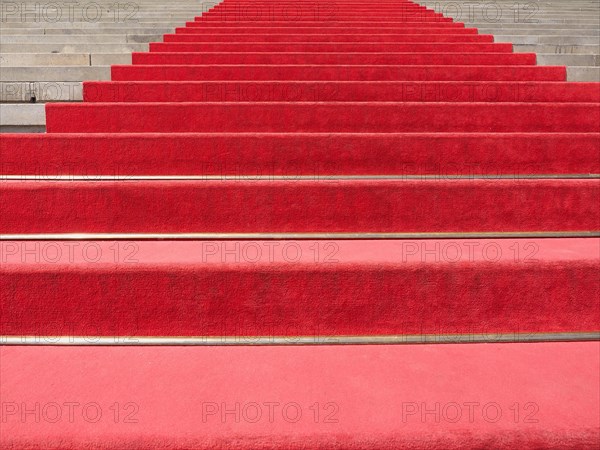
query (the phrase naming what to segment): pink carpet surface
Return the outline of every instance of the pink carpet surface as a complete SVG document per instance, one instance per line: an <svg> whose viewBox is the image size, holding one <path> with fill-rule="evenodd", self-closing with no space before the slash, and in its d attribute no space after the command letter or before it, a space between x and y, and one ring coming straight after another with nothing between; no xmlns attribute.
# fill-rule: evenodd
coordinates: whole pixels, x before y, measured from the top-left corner
<svg viewBox="0 0 600 450"><path fill-rule="evenodd" d="M598 370L600 350L599 342L567 343L456 344L403 346L163 347L2 347L1 357L2 430L0 444L5 449L106 448L306 449L462 449L466 448L531 449L597 449L600 382Z"/></svg>

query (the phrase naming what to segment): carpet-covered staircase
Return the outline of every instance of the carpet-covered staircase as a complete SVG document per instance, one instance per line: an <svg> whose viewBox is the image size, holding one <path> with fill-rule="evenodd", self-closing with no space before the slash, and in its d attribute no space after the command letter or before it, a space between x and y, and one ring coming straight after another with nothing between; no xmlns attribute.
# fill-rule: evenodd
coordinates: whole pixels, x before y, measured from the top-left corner
<svg viewBox="0 0 600 450"><path fill-rule="evenodd" d="M226 0L144 52L132 54L133 65L112 66L112 81L84 82L83 104L47 104L47 134L5 134L0 139L2 182L0 186L1 393L0 444L12 448L598 448L600 406L600 83L567 83L565 67L536 66L536 54L516 53L507 45L410 1L310 2Z"/></svg>

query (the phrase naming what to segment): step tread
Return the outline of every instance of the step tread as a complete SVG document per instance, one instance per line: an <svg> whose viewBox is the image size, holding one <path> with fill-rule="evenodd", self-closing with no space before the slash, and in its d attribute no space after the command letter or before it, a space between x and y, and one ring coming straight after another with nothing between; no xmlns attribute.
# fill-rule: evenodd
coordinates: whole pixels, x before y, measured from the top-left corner
<svg viewBox="0 0 600 450"><path fill-rule="evenodd" d="M427 440L434 449L459 449L467 443L473 447L524 448L559 445L574 448L592 448L598 441L598 343L526 343L423 346L366 346L194 348L178 347L129 348L2 347L2 398L23 401L30 410L35 403L58 402L64 415L69 412L63 402L78 402L72 431L67 434L64 423L32 422L33 414L20 421L20 409L3 424L2 445L22 447L56 443L77 448L83 442L98 446L113 443L121 446L163 448L171 447L194 448L224 446L301 449L306 447L396 449ZM101 409L103 417L94 423L83 419L82 407L93 400ZM422 409L436 410L436 404L445 415L438 423L434 412L421 419ZM455 418L454 403L459 405L461 417L455 424L445 418ZM261 420L255 421L254 402L261 408ZM116 401L120 412L118 423L113 422ZM519 420L514 420L515 401L519 404ZM94 418L96 404L89 407L89 417ZM321 411L315 423L312 407ZM240 420L236 422L236 404L240 410ZM269 407L273 407L273 421L269 421ZM471 421L467 402L474 411ZM303 416L295 419L298 406ZM222 418L223 410L233 410ZM498 420L495 415L498 410L503 414Z"/></svg>

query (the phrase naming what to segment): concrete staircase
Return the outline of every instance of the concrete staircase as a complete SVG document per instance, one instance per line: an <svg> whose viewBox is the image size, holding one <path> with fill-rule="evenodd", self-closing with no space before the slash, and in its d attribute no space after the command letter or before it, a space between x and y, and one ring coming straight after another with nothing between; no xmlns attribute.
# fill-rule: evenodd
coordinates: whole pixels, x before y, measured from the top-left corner
<svg viewBox="0 0 600 450"><path fill-rule="evenodd" d="M192 15L199 15L216 3L199 0L178 0L170 2L151 0L117 3L109 1L69 3L46 3L30 0L20 2L0 0L0 131L40 132L45 130L44 102L55 101L82 101L82 80L110 80L110 64L131 64L131 53L135 51L147 51L149 42L160 40L163 34L173 32L174 28L183 25Z"/></svg>
<svg viewBox="0 0 600 450"><path fill-rule="evenodd" d="M518 2L511 0L499 0L492 2L481 2L441 0L417 2L464 23L468 27L477 27L482 34L494 34L496 42L513 42L515 52L535 52L538 56L537 62L541 65L567 65L568 81L600 81L600 2L596 0L553 0Z"/></svg>
<svg viewBox="0 0 600 450"><path fill-rule="evenodd" d="M131 64L131 52L148 51L148 43L159 40L189 19L190 15L209 10L217 1L180 0L166 4L158 0L144 0L133 3L116 4L107 1L58 7L33 1L19 2L0 0L1 25L0 38L0 132L41 132L45 130L45 112L42 103L50 101L82 101L82 80L110 80L110 64ZM468 26L479 28L481 34L494 34L496 42L513 42L515 52L536 52L539 65L566 65L569 81L600 81L600 2L593 0L528 2L516 4L513 0L501 0L491 4L439 0L418 2Z"/></svg>

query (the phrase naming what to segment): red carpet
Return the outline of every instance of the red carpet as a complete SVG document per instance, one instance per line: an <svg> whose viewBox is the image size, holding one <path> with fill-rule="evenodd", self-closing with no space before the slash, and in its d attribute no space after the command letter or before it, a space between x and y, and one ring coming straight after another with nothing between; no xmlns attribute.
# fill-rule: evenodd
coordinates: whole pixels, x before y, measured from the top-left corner
<svg viewBox="0 0 600 450"><path fill-rule="evenodd" d="M536 58L535 54L487 53L444 54L440 53L346 53L299 53L251 52L224 53L211 52L201 53L180 53L133 53L132 59L134 64L142 65L213 64L316 64L371 65L468 65L528 65L535 64Z"/></svg>
<svg viewBox="0 0 600 450"><path fill-rule="evenodd" d="M242 347L1 347L2 448L317 448L328 449L597 448L599 404L598 341L600 318L600 83L566 83L566 67L536 66L536 57L409 1L290 2L225 0L133 57L133 64L112 66L112 81L84 83L84 103L47 103L47 135L3 135L0 141L0 318L0 339L7 344L252 344L397 343L406 345ZM256 406L275 403L302 407L302 418L282 421L263 408L257 421ZM67 408L85 405L75 418Z"/></svg>
<svg viewBox="0 0 600 450"><path fill-rule="evenodd" d="M444 18L433 22L403 21L378 22L374 27L374 22L368 21L358 22L354 21L350 23L342 20L317 20L318 18L306 21L300 21L289 16L286 20L252 21L235 20L207 21L202 21L199 17L197 21L190 22L186 22L186 28L200 28L209 30L222 29L222 30L233 27L251 30L254 28L274 28L285 27L287 32L287 27L293 27L289 31L296 27L307 28L305 27L330 29L341 28L347 32L349 26L361 28L368 28L383 32L391 31L393 35L398 28L399 30L419 27L416 29L424 31L434 28L444 28L450 30L465 28L464 23L453 23L452 19Z"/></svg>
<svg viewBox="0 0 600 450"><path fill-rule="evenodd" d="M567 78L565 67L539 66L398 66L370 65L358 66L318 65L202 65L188 66L168 65L151 66L147 65L125 66L114 65L112 69L112 79L116 81L152 81L169 80L192 81L225 80L292 80L315 81L388 81L392 80L409 81L563 81ZM202 44L178 44L173 48L169 47L167 51L176 51L195 52L210 51Z"/></svg>
<svg viewBox="0 0 600 450"><path fill-rule="evenodd" d="M0 286L11 306L3 311L4 335L57 336L67 332L77 336L311 336L352 335L418 335L574 332L595 331L600 321L600 279L597 275L600 239L540 239L458 240L301 241L109 242L4 242L2 248L3 270Z"/></svg>
<svg viewBox="0 0 600 450"><path fill-rule="evenodd" d="M304 449L309 448L332 449L435 449L590 449L597 448L599 404L599 343L578 343L430 345L420 346L219 347L91 348L40 347L2 348L1 394L5 407L0 444L5 448L136 448L180 449L201 448ZM40 423L35 422L35 403L39 404ZM20 419L23 409L34 411Z"/></svg>
<svg viewBox="0 0 600 450"><path fill-rule="evenodd" d="M164 42L254 42L328 42L335 43L358 42L366 41L369 42L392 42L397 43L420 42L449 42L458 43L463 42L467 43L476 42L493 42L493 36L489 35L451 34L416 34L412 35L404 34L399 35L345 34L333 35L335 34L319 35L301 34L297 35L287 34L278 35L274 34L253 35L245 34L238 35L234 34L230 35L224 35L218 34L214 35L204 34L192 34L186 35L180 34L164 35Z"/></svg>
<svg viewBox="0 0 600 450"><path fill-rule="evenodd" d="M347 102L325 103L303 102L286 103L282 102L242 103L229 102L225 103L119 103L70 104L49 103L46 108L48 132L164 132L395 132L596 132L600 124L600 109L596 103L439 103L404 102L400 103L384 102Z"/></svg>
<svg viewBox="0 0 600 450"><path fill-rule="evenodd" d="M305 133L264 133L126 134L56 134L4 135L0 141L0 151L3 173L7 175L29 174L39 181L51 181L53 175L62 175L70 179L76 176L87 176L91 181L102 175L117 178L144 175L232 176L251 181L261 177L285 176L290 182L297 181L300 175L312 177L315 182L329 175L396 175L401 177L430 176L443 180L453 175L469 177L485 176L492 180L504 175L516 181L531 175L600 173L600 133L428 133L387 133L383 134L353 133L338 134L334 133L311 134Z"/></svg>
<svg viewBox="0 0 600 450"><path fill-rule="evenodd" d="M259 51L266 52L270 51L283 52L314 52L319 51L336 52L372 52L376 53L391 52L410 53L414 52L425 53L477 53L481 52L510 53L512 49L512 44L500 43L454 43L450 42L432 43L417 42L413 43L377 42L324 42L320 40L316 42L283 42L275 43L271 41L263 42L257 42L253 40L249 42L216 42L178 43L150 43L151 52L194 52L215 51L228 52Z"/></svg>
<svg viewBox="0 0 600 450"><path fill-rule="evenodd" d="M333 102L362 101L373 102L384 101L403 102L583 102L600 102L600 88L594 83L528 82L469 82L461 81L439 82L433 81L425 82L413 81L409 82L311 81L184 81L112 81L110 82L84 82L84 100L88 102L209 102L226 101L233 102L282 101L286 102L301 101L322 101Z"/></svg>
<svg viewBox="0 0 600 450"><path fill-rule="evenodd" d="M534 180L514 179L415 180L411 179L377 180L287 180L235 179L228 180L160 180L54 181L32 180L3 182L2 198L4 214L0 218L0 232L8 234L35 233L95 233L260 232L274 233L363 232L496 232L577 231L598 230L600 223L600 185L595 179ZM494 205L486 209L480 205Z"/></svg>
<svg viewBox="0 0 600 450"><path fill-rule="evenodd" d="M209 23L187 22L186 27L176 27L176 34L205 34L209 29L211 34L246 34L257 35L262 33L277 34L313 34L317 35L334 34L348 34L348 27L341 25L319 24L278 25L268 24L261 26L257 25L238 27L223 25L217 26ZM464 24L418 24L412 25L401 23L397 23L392 26L386 27L376 27L377 34L390 34L394 35L401 34L479 34L476 28L464 28ZM373 34L374 27L370 24L364 27L358 26L352 26L353 34Z"/></svg>

